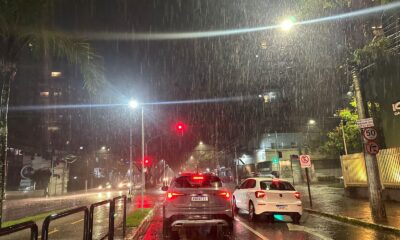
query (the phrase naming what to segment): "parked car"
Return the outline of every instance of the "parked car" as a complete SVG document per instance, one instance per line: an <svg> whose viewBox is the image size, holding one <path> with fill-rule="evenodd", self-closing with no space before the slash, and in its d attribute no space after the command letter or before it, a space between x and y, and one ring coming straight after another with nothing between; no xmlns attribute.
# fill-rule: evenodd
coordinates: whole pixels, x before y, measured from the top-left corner
<svg viewBox="0 0 400 240"><path fill-rule="evenodd" d="M178 231L182 229L184 230L188 227L197 228L202 227L206 227L210 230L216 233L218 238L221 238L232 233L234 216L233 211L231 194L227 189L223 187L220 178L211 174L202 174L195 173L191 174L184 174L173 179L169 187L165 186L161 189L167 191L164 204L163 229L164 237L172 239L178 238Z"/></svg>
<svg viewBox="0 0 400 240"><path fill-rule="evenodd" d="M240 186L236 188L233 194L233 204L235 212L237 213L239 209L243 209L249 212L249 221L255 221L259 215L266 215L269 221L273 222L274 218L273 214L288 215L292 218L294 223L298 224L302 214L302 204L299 191L298 193L293 186L287 181L281 179L266 177L268 178L249 178L242 182Z"/></svg>

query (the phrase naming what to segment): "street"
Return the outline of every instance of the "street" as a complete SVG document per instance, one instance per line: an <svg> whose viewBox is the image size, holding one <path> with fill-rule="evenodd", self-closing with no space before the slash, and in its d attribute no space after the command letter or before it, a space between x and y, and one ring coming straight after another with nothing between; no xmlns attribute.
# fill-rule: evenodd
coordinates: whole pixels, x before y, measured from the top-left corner
<svg viewBox="0 0 400 240"><path fill-rule="evenodd" d="M304 213L300 226L292 224L290 219L284 217L282 221L275 219L275 223L268 223L263 219L253 223L247 220L247 213L241 211L238 216L235 217L234 232L230 239L261 239L265 240L270 239L278 240L285 239L299 239L303 240L308 239L321 239L325 240L332 239L348 239L379 240L383 239L390 240L398 239L398 236L348 224L343 223L330 219L311 214ZM162 212L159 210L152 223L145 235L140 238L145 240L156 239L162 239ZM199 233L198 238L190 238L193 239L209 239L213 236L201 236Z"/></svg>
<svg viewBox="0 0 400 240"><path fill-rule="evenodd" d="M271 239L277 240L288 239L321 239L325 240L330 239L340 239L387 240L398 239L398 236L390 233L349 224L341 222L328 218L304 212L299 225L292 224L291 218L284 216L275 216L275 223L268 223L265 218L261 217L255 222L249 222L246 211L240 211L235 218L234 225L234 234L226 239L260 239L264 240ZM160 207L146 233L139 238L144 240L162 239L162 211ZM213 239L214 236L208 236L205 229L201 229L195 234L196 238L192 237L187 239ZM322 188L317 188L320 192L324 193L324 190L319 190ZM316 198L316 203L319 204L319 202ZM320 199L325 202L324 198ZM307 202L302 204L308 204Z"/></svg>
<svg viewBox="0 0 400 240"><path fill-rule="evenodd" d="M39 198L32 198L28 199L11 201L7 202L9 218L16 219L22 216L29 216L47 211L57 209L64 209L81 206L89 206L90 204L98 202L118 196L125 191L112 190L105 192L100 192L63 196L45 199ZM81 214L76 214L56 220L50 224L49 231L49 239L82 239L83 231L83 213ZM95 208L93 230L93 239L101 239L108 233L108 217L109 205L104 205ZM115 239L122 239L122 231L121 226L123 210L122 200L116 204L115 214ZM144 199L145 207L152 207L154 202L154 197L159 195L159 191L151 190L147 191ZM131 203L127 202L127 213L132 209L140 207L141 200L140 193L137 193ZM5 237L1 237L0 239L29 239L29 230L17 233ZM39 236L41 239L41 229L43 220L36 222L39 229ZM12 215L10 214L14 211L19 214ZM23 215L23 208L25 211L25 215ZM56 212L62 212L60 210Z"/></svg>

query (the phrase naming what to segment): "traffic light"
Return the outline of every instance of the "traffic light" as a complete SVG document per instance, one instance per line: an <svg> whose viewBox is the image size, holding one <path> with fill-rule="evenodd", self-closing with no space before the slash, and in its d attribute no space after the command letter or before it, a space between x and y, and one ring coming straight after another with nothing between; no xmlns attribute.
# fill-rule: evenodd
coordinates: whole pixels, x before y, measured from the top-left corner
<svg viewBox="0 0 400 240"><path fill-rule="evenodd" d="M145 157L144 160L144 166L147 167L151 166L152 162L150 158L149 157Z"/></svg>
<svg viewBox="0 0 400 240"><path fill-rule="evenodd" d="M279 157L277 156L273 156L272 159L272 163L277 164L279 163Z"/></svg>
<svg viewBox="0 0 400 240"><path fill-rule="evenodd" d="M181 135L183 135L183 134L186 129L186 125L182 122L177 122L175 126L176 131Z"/></svg>

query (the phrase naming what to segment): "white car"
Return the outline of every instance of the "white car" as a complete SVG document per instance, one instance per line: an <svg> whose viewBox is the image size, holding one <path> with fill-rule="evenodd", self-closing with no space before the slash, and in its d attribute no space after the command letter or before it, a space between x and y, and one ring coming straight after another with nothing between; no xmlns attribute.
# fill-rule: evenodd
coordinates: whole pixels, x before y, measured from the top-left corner
<svg viewBox="0 0 400 240"><path fill-rule="evenodd" d="M233 194L233 204L236 214L240 208L249 212L249 220L252 221L256 220L257 216L262 214L267 215L268 220L272 222L274 218L273 214L288 215L292 218L294 223L298 224L302 214L302 203L300 197L300 193L296 191L294 187L287 181L281 179L256 177L257 178L249 178L242 182L240 186L236 188Z"/></svg>

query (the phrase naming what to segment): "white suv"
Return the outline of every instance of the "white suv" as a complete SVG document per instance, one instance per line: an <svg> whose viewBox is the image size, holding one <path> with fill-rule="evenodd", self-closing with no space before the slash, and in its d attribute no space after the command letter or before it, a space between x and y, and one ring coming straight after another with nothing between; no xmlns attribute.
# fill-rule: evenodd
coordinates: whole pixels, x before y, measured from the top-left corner
<svg viewBox="0 0 400 240"><path fill-rule="evenodd" d="M294 187L287 181L281 179L271 178L248 178L238 187L236 189L233 194L233 203L236 214L240 208L249 211L249 220L254 221L257 217L257 216L262 214L267 215L269 221L273 221L273 214L288 215L292 218L294 223L298 224L302 214L302 203L300 197L300 193L296 191Z"/></svg>

